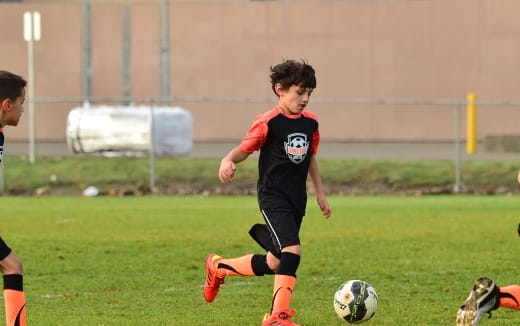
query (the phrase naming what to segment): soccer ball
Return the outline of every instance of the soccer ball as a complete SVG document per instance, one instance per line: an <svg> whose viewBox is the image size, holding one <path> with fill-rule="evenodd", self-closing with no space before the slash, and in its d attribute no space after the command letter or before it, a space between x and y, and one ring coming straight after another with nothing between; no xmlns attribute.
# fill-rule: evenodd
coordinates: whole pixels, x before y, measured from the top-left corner
<svg viewBox="0 0 520 326"><path fill-rule="evenodd" d="M355 324L359 324L367 321L373 317L377 309L378 296L374 288L368 283L361 280L351 280L342 284L337 290L334 296L334 307L337 314L340 318L345 320L350 323Z"/></svg>

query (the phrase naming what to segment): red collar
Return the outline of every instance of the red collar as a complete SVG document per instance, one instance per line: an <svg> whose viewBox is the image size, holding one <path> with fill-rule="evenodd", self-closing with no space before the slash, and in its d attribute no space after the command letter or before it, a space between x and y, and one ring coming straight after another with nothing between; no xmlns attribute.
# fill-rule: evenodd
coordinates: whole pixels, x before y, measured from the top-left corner
<svg viewBox="0 0 520 326"><path fill-rule="evenodd" d="M295 114L290 114L286 113L279 105L275 107L277 108L277 110L284 116L290 119L297 119L301 117L303 113Z"/></svg>

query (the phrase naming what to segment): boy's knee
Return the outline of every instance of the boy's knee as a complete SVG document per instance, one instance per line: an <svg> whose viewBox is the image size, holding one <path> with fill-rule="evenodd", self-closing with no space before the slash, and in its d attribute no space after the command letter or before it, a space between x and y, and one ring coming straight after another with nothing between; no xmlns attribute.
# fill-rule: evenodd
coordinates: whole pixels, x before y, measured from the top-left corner
<svg viewBox="0 0 520 326"><path fill-rule="evenodd" d="M288 275L296 277L296 272L299 266L300 260L300 255L290 252L286 251L282 251L282 255L280 261L280 266L278 270L277 269L277 274Z"/></svg>
<svg viewBox="0 0 520 326"><path fill-rule="evenodd" d="M22 275L23 273L23 264L21 260L12 252L9 255L0 262L0 270L4 275L13 274L18 274Z"/></svg>
<svg viewBox="0 0 520 326"><path fill-rule="evenodd" d="M281 249L282 252L286 252L301 256L301 246L299 245L290 245L292 246L288 246Z"/></svg>
<svg viewBox="0 0 520 326"><path fill-rule="evenodd" d="M279 258L278 258L273 254L270 252L268 252L267 257L267 264L271 270L271 271L275 272L278 270L280 262Z"/></svg>

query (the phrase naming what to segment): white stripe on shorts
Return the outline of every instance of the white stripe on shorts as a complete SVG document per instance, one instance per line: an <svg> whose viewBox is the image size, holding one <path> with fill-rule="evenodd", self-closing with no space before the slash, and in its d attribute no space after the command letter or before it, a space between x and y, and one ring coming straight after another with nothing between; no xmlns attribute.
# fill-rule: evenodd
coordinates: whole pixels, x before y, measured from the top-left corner
<svg viewBox="0 0 520 326"><path fill-rule="evenodd" d="M267 216L267 215L264 210L261 210L263 216L265 220L268 225L269 229L271 230L274 235L276 241L281 252L281 244L275 230L274 229Z"/></svg>

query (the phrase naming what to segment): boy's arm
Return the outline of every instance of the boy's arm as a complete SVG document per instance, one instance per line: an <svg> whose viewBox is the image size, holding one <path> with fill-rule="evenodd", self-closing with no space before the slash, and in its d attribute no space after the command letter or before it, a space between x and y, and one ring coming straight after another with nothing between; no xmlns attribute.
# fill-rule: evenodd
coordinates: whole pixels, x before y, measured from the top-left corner
<svg viewBox="0 0 520 326"><path fill-rule="evenodd" d="M520 184L520 169L518 172L517 179Z"/></svg>
<svg viewBox="0 0 520 326"><path fill-rule="evenodd" d="M309 174L314 185L316 193L317 198L317 202L325 218L329 218L331 214L331 209L326 199L318 166L317 161L313 154L310 159Z"/></svg>
<svg viewBox="0 0 520 326"><path fill-rule="evenodd" d="M248 158L251 153L248 153L241 150L239 146L230 151L221 161L219 172L219 178L222 183L228 183L232 182L236 169L236 164L241 162Z"/></svg>

